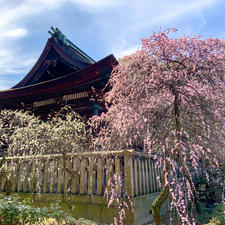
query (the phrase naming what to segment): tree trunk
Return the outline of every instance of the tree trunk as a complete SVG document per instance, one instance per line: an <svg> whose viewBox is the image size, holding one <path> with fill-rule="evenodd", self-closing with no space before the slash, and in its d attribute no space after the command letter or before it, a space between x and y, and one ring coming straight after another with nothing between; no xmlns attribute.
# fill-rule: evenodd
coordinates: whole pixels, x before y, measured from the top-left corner
<svg viewBox="0 0 225 225"><path fill-rule="evenodd" d="M169 195L169 184L165 185L165 180L164 176L166 171L169 172L170 168L170 165L167 163L162 174L162 183L163 187L159 194L155 200L152 205L154 221L154 225L162 225L161 217L160 215L160 211L161 207L166 200ZM171 116L174 116L175 127L176 135L177 139L180 139L180 134L181 126L179 118L180 114L179 105L179 94L176 89L176 88L172 83L171 88L172 93L174 96L173 111L173 115ZM175 155L171 157L176 157L176 153L180 153L178 149L176 152L175 150Z"/></svg>
<svg viewBox="0 0 225 225"><path fill-rule="evenodd" d="M154 225L162 225L161 217L160 212L161 207L162 205L166 200L169 194L169 189L168 185L166 186L164 186L155 200L152 205L154 221Z"/></svg>

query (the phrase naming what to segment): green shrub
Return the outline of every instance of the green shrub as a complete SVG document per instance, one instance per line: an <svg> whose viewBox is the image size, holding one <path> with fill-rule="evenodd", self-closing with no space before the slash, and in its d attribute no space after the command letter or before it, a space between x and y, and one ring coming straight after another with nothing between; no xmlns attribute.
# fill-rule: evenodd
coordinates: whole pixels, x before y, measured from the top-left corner
<svg viewBox="0 0 225 225"><path fill-rule="evenodd" d="M221 222L221 225L224 225L225 223L224 207L221 203L220 205L219 205L213 209L212 213L210 215L211 218L215 218Z"/></svg>
<svg viewBox="0 0 225 225"><path fill-rule="evenodd" d="M207 220L210 221L206 224L204 225L224 225L225 223L224 207L222 204L220 204L214 208L210 214L209 213Z"/></svg>
<svg viewBox="0 0 225 225"><path fill-rule="evenodd" d="M44 224L46 220L50 218L55 219L56 224L91 225L98 225L96 222L81 218L79 219L75 219L63 211L60 206L58 200L55 204L51 205L50 209L44 208L36 208L31 206L31 200L30 198L20 201L18 195L14 194L15 195L4 197L0 196L0 225L25 225Z"/></svg>
<svg viewBox="0 0 225 225"><path fill-rule="evenodd" d="M56 203L51 205L50 209L51 211L51 218L53 218L58 222L62 222L62 220L66 220L69 219L69 221L71 217L64 212L61 207L59 203L60 203L60 201L56 201Z"/></svg>
<svg viewBox="0 0 225 225"><path fill-rule="evenodd" d="M28 224L33 225L31 224L41 223L46 219L48 219L50 215L48 212L47 208L35 208L30 205L30 199L22 200L24 201L20 202L17 195L12 195L14 196L1 197L0 200L0 225L8 225L6 224L15 225L21 225Z"/></svg>
<svg viewBox="0 0 225 225"><path fill-rule="evenodd" d="M222 225L220 221L216 218L212 218L209 222L210 223L204 224L207 225Z"/></svg>

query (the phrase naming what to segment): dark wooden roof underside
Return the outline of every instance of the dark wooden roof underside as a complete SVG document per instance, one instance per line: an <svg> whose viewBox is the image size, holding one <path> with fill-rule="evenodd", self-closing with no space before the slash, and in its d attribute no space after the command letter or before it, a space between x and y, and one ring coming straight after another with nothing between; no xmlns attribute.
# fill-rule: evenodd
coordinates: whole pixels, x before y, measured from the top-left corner
<svg viewBox="0 0 225 225"><path fill-rule="evenodd" d="M64 75L62 71L60 71L60 73L55 76L58 77L68 74L68 72L75 72L81 70L94 63L94 61L91 61L87 55L87 57L79 51L78 51L70 46L67 46L58 40L52 37L53 38L49 38L43 51L41 55L36 63L30 71L20 82L16 84L13 88L16 88L30 85L36 83L38 83L42 81L41 76L43 76L44 72L49 69L52 65L50 64L56 64L53 66L55 66L60 63L68 66L67 71L64 67ZM48 78L51 79L51 77Z"/></svg>
<svg viewBox="0 0 225 225"><path fill-rule="evenodd" d="M105 110L103 102L101 100L103 95L103 91L108 89L107 83L114 65L117 65L118 63L114 56L110 55L101 60L96 62L74 44L67 39L66 44L59 39L53 37L48 39L45 47L41 55L31 70L20 82L10 89L2 91L0 91L0 109L20 109L24 108L30 110L44 118L53 111L60 110L61 105L68 104L74 109L82 115L90 116L93 115L93 107L98 107L101 112Z"/></svg>
<svg viewBox="0 0 225 225"><path fill-rule="evenodd" d="M107 79L112 69L113 65L117 64L116 58L112 55L110 55L105 58L89 66L82 70L54 79L44 82L22 87L9 89L4 91L0 91L0 100L4 101L5 100L11 100L19 98L22 100L21 98L31 96L33 97L37 95L43 94L49 97L54 94L63 90L73 88L71 89L78 88L81 86L85 86L87 84L94 84L99 81Z"/></svg>

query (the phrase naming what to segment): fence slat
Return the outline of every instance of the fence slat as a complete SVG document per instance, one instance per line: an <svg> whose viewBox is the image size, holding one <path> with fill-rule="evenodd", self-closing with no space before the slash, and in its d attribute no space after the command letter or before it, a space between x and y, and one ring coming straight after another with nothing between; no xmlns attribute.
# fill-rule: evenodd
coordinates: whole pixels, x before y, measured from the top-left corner
<svg viewBox="0 0 225 225"><path fill-rule="evenodd" d="M152 176L153 178L153 193L156 192L157 192L157 183L156 178L155 167L153 161L151 161Z"/></svg>
<svg viewBox="0 0 225 225"><path fill-rule="evenodd" d="M4 192L5 190L5 184L6 180L5 177L1 177L1 191Z"/></svg>
<svg viewBox="0 0 225 225"><path fill-rule="evenodd" d="M145 163L145 159L142 159L141 164L142 171L142 175L143 189L143 194L146 194L147 193L146 184L146 178Z"/></svg>
<svg viewBox="0 0 225 225"><path fill-rule="evenodd" d="M89 162L88 173L89 173L88 180L88 193L89 195L93 195L94 193L94 181L95 177L94 168L94 162L92 158L89 158Z"/></svg>
<svg viewBox="0 0 225 225"><path fill-rule="evenodd" d="M124 157L124 162L125 178L125 190L126 196L128 196L133 197L134 195L134 189L133 172L133 159L131 155L127 152L125 152Z"/></svg>
<svg viewBox="0 0 225 225"><path fill-rule="evenodd" d="M57 161L53 160L50 165L50 183L49 192L51 193L55 193L55 185L56 171L56 162Z"/></svg>
<svg viewBox="0 0 225 225"><path fill-rule="evenodd" d="M142 180L142 175L141 162L140 157L137 162L138 170L137 168L138 174L138 185L139 195L142 195L143 194L143 190L142 185L143 185Z"/></svg>
<svg viewBox="0 0 225 225"><path fill-rule="evenodd" d="M62 192L62 182L64 181L62 181L64 177L63 176L62 160L61 158L58 162L57 175L57 191L55 191L59 194L63 193Z"/></svg>
<svg viewBox="0 0 225 225"><path fill-rule="evenodd" d="M111 190L111 181L113 173L113 161L112 163L113 159L111 157L107 157L109 158L106 158L106 188L108 191L109 193Z"/></svg>
<svg viewBox="0 0 225 225"><path fill-rule="evenodd" d="M12 177L12 181L11 179L12 183L12 192L15 192L16 190L18 179L18 161L16 160L12 160L12 162L14 169Z"/></svg>
<svg viewBox="0 0 225 225"><path fill-rule="evenodd" d="M34 160L32 160L31 165L30 181L29 188L29 192L32 193L33 193L34 189L35 174L36 167L35 169L36 165L36 161Z"/></svg>
<svg viewBox="0 0 225 225"><path fill-rule="evenodd" d="M70 188L69 185L69 181L71 178L71 176L69 172L65 169L65 174L64 189L64 193L69 193ZM66 168L71 169L72 169L72 164L71 159L67 159L65 165L66 163Z"/></svg>
<svg viewBox="0 0 225 225"><path fill-rule="evenodd" d="M122 171L121 161L120 157L115 157L115 170L117 181L117 182L119 186L116 191L117 196L118 195L121 195L122 190L121 189L120 185L122 185L123 179L122 180L122 175L121 171L122 173L121 169Z"/></svg>
<svg viewBox="0 0 225 225"><path fill-rule="evenodd" d="M20 162L19 173L18 177L17 192L21 192L23 188L23 179L25 178L21 177L25 175L23 174L24 172L24 163L26 162Z"/></svg>
<svg viewBox="0 0 225 225"><path fill-rule="evenodd" d="M34 191L38 193L41 193L42 185L42 176L43 162L42 160L38 160L36 166L36 172L35 176L36 174L35 184Z"/></svg>
<svg viewBox="0 0 225 225"><path fill-rule="evenodd" d="M86 180L85 182L86 177L85 172L86 174L85 170L86 172L86 164L87 164L86 160L82 160L81 163L81 165L80 169L81 167L80 174L80 194L83 195L85 194L85 190L86 188L85 189Z"/></svg>
<svg viewBox="0 0 225 225"><path fill-rule="evenodd" d="M154 192L153 181L153 175L151 165L151 159L148 159L148 169L149 173L148 171L149 175L149 181L150 193L153 193Z"/></svg>
<svg viewBox="0 0 225 225"><path fill-rule="evenodd" d="M138 186L139 188L138 179L138 165L136 164L138 164L137 160L138 162L137 158L134 158L134 192L136 197L139 196L139 190Z"/></svg>
<svg viewBox="0 0 225 225"><path fill-rule="evenodd" d="M104 176L103 169L103 161L102 159L98 159L97 166L97 195L102 196L103 194L103 185L104 187L103 180Z"/></svg>
<svg viewBox="0 0 225 225"><path fill-rule="evenodd" d="M47 191L48 185L48 180L49 166L49 160L47 160L49 159L45 160L44 164L44 168L43 181L43 193L47 193L48 189Z"/></svg>
<svg viewBox="0 0 225 225"><path fill-rule="evenodd" d="M29 176L31 165L29 161L26 162L25 173L25 177L24 181L23 190L24 192L28 192L29 184Z"/></svg>
<svg viewBox="0 0 225 225"><path fill-rule="evenodd" d="M149 174L148 169L148 159L145 159L144 164L145 162L145 173L146 185L146 189L148 195L149 192L149 176L148 172Z"/></svg>
<svg viewBox="0 0 225 225"><path fill-rule="evenodd" d="M78 174L79 168L79 159L76 157L74 157L73 162L73 169L75 172L75 176L73 177L72 184L72 194L78 194L79 190L79 172Z"/></svg>
<svg viewBox="0 0 225 225"><path fill-rule="evenodd" d="M2 179L0 179L1 183L0 189L2 192L5 191L5 185L6 181L5 177L1 176L0 178ZM3 166L2 164L2 170L3 168L6 172L7 170L7 162L4 162Z"/></svg>

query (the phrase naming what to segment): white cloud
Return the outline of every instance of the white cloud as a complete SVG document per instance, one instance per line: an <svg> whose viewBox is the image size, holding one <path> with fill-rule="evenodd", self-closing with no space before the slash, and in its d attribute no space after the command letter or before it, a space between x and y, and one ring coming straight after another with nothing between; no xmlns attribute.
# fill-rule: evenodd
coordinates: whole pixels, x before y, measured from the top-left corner
<svg viewBox="0 0 225 225"><path fill-rule="evenodd" d="M12 3L11 1L0 0L0 60L0 74L9 73L17 73L24 72L24 68L30 65L30 58L33 58L33 56L27 55L21 55L21 50L16 45L18 40L27 36L29 28L26 25L26 21L30 21L38 15L40 16L44 13L53 11L63 5L70 3L83 8L84 11L86 9L91 10L95 10L99 8L105 8L114 6L120 2L120 0L113 0L115 1L107 0L47 0L28 0L16 1Z"/></svg>
<svg viewBox="0 0 225 225"><path fill-rule="evenodd" d="M30 54L23 54L20 47L17 46L18 41L28 35L28 28L26 27L24 22L46 10L50 9L50 1L48 0L44 1L40 0L30 0L20 1L19 3L11 4L9 0L7 5L4 0L0 0L0 4L4 5L0 9L0 89L5 88L9 88L9 85L12 86L17 82L9 82L9 80L13 80L13 75L18 74L23 74L27 72L35 62L34 56ZM6 77L7 75L8 79L3 80L3 77Z"/></svg>
<svg viewBox="0 0 225 225"><path fill-rule="evenodd" d="M137 18L136 23L129 26L123 31L127 33L136 32L158 24L158 25L165 24L173 20L178 21L180 18L185 16L190 13L193 15L198 13L205 8L211 7L214 4L222 0L189 0L183 1L173 0L169 1L165 0L153 1L144 0L140 1L145 4L135 4L138 2L135 0L133 0L133 4L131 6L130 11L130 15Z"/></svg>
<svg viewBox="0 0 225 225"><path fill-rule="evenodd" d="M118 58L118 59L136 52L136 51L140 49L140 46L136 45L138 46L134 46L126 48L120 48L120 50L118 45L117 49L116 47L113 52L116 58Z"/></svg>
<svg viewBox="0 0 225 225"><path fill-rule="evenodd" d="M198 18L201 18L195 23L199 23L199 27L206 26L207 21L201 11L206 8L213 8L218 3L224 1L222 0L163 0L76 0L18 0L12 1L0 0L0 79L2 74L14 74L23 73L29 69L35 61L33 55L24 55L20 48L17 47L18 41L28 36L30 29L27 24L39 17L46 14L63 10L63 6L72 4L76 10L80 9L83 12L87 12L87 16L92 16L88 24L96 29L92 29L93 32L98 32L98 36L107 46L107 53L109 48L117 57L122 57L125 55L132 53L139 48L133 40L139 41L143 34L147 34L147 29L151 33L153 29L157 29L162 25L169 26L166 24L182 21L182 18L190 14L190 16L199 14ZM75 16L68 19L80 19ZM191 29L191 25L188 24L186 28ZM64 20L62 17L60 22ZM57 17L57 12L55 16Z"/></svg>
<svg viewBox="0 0 225 225"><path fill-rule="evenodd" d="M122 4L123 1L121 0L112 0L114 1L110 0L68 0L75 4L79 4L89 7L100 8L116 6Z"/></svg>
<svg viewBox="0 0 225 225"><path fill-rule="evenodd" d="M21 38L26 36L27 34L27 30L22 28L16 28L9 30L10 29L5 30L5 32L4 33L0 33L0 38Z"/></svg>
<svg viewBox="0 0 225 225"><path fill-rule="evenodd" d="M126 5L122 7L124 7L121 12L125 13L125 17L121 18L115 9L115 15L113 19L111 18L108 20L113 20L115 25L117 28L116 33L114 36L116 39L112 48L113 52L119 57L130 52L126 49L133 49L132 38L138 40L144 36L139 34L144 33L150 35L153 30L159 30L163 25L163 29L170 27L170 24L177 24L185 18L196 16L198 19L194 25L198 24L199 28L207 25L207 21L204 17L208 16L201 13L204 9L211 9L211 7L215 7L217 3L221 2L223 0L187 0L183 1L179 0L160 0L156 1L150 0L133 0L129 1L126 1ZM99 23L106 28L109 23L106 16L106 20L100 19ZM192 29L193 24L189 23L185 29Z"/></svg>
<svg viewBox="0 0 225 225"><path fill-rule="evenodd" d="M23 75L27 73L28 72L28 68L31 68L34 64L36 60L32 55L17 55L19 54L16 50L0 48L0 90L9 88L15 85L16 81L14 81L15 74L16 75Z"/></svg>
<svg viewBox="0 0 225 225"><path fill-rule="evenodd" d="M12 3L11 1L0 0L0 60L0 74L18 74L26 72L32 65L35 61L33 55L24 55L21 50L17 45L19 39L26 37L28 34L28 29L29 29L26 25L26 21L30 21L38 15L40 16L44 13L51 11L58 8L64 4L69 3L82 6L86 6L88 9L93 8L97 8L108 7L116 4L117 0L112 1L104 0L105 1L97 0L37 0L28 0L16 1Z"/></svg>
<svg viewBox="0 0 225 225"><path fill-rule="evenodd" d="M6 80L0 79L0 91L3 90L8 89L14 85L12 81L8 80Z"/></svg>
<svg viewBox="0 0 225 225"><path fill-rule="evenodd" d="M11 50L6 51L4 50L5 51L0 51L0 59L1 57L0 65L0 69L1 73L6 74L22 74L26 72L27 72L27 68L32 68L30 67L34 64L37 59L36 59L29 55L23 55L17 58L16 57L14 54L15 54L15 52Z"/></svg>

